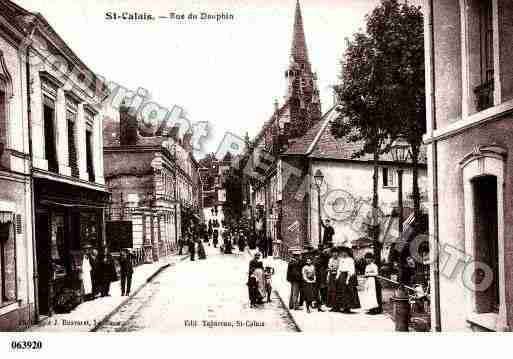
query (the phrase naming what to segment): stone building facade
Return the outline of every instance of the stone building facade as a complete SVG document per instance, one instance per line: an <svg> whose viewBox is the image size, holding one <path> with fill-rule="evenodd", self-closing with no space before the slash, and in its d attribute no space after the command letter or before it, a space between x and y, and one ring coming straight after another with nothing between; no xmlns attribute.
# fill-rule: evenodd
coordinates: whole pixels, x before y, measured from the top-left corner
<svg viewBox="0 0 513 359"><path fill-rule="evenodd" d="M123 226L128 226L131 241L117 244L133 248L140 262L155 262L160 258L171 254L177 247L183 228L192 216L199 217L201 205L198 165L191 153L192 149L185 136L183 140L164 136L142 136L138 129L138 119L133 109L121 106L120 111L114 111L104 123L104 149L105 175L107 187L112 193L108 223L113 229L113 238L120 232Z"/></svg>
<svg viewBox="0 0 513 359"><path fill-rule="evenodd" d="M425 37L426 41L427 107L427 133L424 138L428 148L428 166L431 204L430 209L431 246L441 248L432 266L432 326L435 330L450 331L482 330L509 331L513 324L513 193L513 184L511 180L513 141L512 113L513 109L513 27L511 23L513 16L513 2L506 0L464 0L460 1L428 0L426 10Z"/></svg>
<svg viewBox="0 0 513 359"><path fill-rule="evenodd" d="M52 315L59 297L64 293L71 293L79 302L82 298L81 265L84 246L104 247L104 212L108 199L103 177L102 135L101 118L103 114L103 101L107 94L104 85L53 29L42 15L30 12L9 1L0 1L2 30L1 37L0 112L2 116L2 182L2 193L1 226L2 236L0 250L5 258L2 262L2 301L0 305L0 328L5 329L28 326L42 316Z"/></svg>

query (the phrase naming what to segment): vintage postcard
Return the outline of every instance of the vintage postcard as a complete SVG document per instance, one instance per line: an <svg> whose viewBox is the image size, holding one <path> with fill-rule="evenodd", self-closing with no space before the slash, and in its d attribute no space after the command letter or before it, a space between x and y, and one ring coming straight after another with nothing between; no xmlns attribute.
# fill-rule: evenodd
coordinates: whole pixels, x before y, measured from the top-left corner
<svg viewBox="0 0 513 359"><path fill-rule="evenodd" d="M10 351L36 351L43 346L37 335L94 333L225 336L284 333L338 335L342 333L443 332L507 332L513 328L513 183L511 179L513 132L513 2L509 0L264 0L143 1L137 0L0 0L0 331L23 335L9 342Z"/></svg>

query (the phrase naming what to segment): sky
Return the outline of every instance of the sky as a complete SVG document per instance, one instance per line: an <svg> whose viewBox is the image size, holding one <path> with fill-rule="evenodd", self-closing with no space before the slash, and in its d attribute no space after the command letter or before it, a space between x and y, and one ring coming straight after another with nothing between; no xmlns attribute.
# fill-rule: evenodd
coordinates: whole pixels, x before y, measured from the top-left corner
<svg viewBox="0 0 513 359"><path fill-rule="evenodd" d="M210 152L215 152L227 131L242 137L247 131L250 137L254 137L273 113L275 99L282 104L286 88L284 72L288 68L296 0L150 0L89 0L85 1L53 0L13 0L19 5L31 11L40 12L71 48L94 72L133 90L141 87L150 91L152 100L170 109L175 105L184 108L191 122L209 121L209 137L202 144L202 149L194 154L199 158ZM344 52L346 38L364 27L364 16L379 4L379 0L300 0L309 55L313 69L317 74L323 112L327 111L333 103L332 85L336 83L340 70L339 62ZM170 13L184 14L205 12L233 14L235 20L213 21L172 20L166 19L151 22L129 22L106 20L106 13L124 11L166 16Z"/></svg>

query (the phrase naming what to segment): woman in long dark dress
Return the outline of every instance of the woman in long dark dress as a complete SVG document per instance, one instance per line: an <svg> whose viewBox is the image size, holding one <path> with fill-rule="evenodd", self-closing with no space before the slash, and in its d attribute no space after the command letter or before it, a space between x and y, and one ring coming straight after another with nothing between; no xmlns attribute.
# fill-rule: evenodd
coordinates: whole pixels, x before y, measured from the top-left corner
<svg viewBox="0 0 513 359"><path fill-rule="evenodd" d="M354 259L349 254L351 249L345 248L341 251L341 256L339 266L337 273L336 300L335 311L341 311L345 313L351 313L351 309L361 308L357 288L357 279L355 269Z"/></svg>
<svg viewBox="0 0 513 359"><path fill-rule="evenodd" d="M306 265L302 269L303 284L302 289L303 299L305 299L307 312L310 313L313 300L315 299L315 289L316 277L315 268L312 262L311 258L306 258Z"/></svg>
<svg viewBox="0 0 513 359"><path fill-rule="evenodd" d="M331 258L329 259L327 271L327 306L331 308L333 312L336 305L336 293L337 281L336 281L339 264L340 259L339 258L339 254L338 249L334 248L331 251Z"/></svg>

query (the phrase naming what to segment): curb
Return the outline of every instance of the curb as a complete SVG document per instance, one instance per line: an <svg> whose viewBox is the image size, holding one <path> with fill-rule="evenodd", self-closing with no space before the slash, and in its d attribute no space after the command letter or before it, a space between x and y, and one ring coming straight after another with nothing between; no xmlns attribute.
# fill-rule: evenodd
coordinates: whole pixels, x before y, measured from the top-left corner
<svg viewBox="0 0 513 359"><path fill-rule="evenodd" d="M302 330L295 319L291 311L285 303L279 291L278 290L273 288L273 292L275 292L290 321L293 323L296 328L297 332L302 332ZM253 255L250 251L249 247L246 251L251 257Z"/></svg>
<svg viewBox="0 0 513 359"><path fill-rule="evenodd" d="M177 262L171 263L163 264L141 284L125 299L112 310L88 332L95 332L109 320L114 314L118 312L121 307L123 306L136 295L150 282L159 274L165 269L170 267L176 265L176 263L184 261L188 256L184 256L176 261Z"/></svg>

